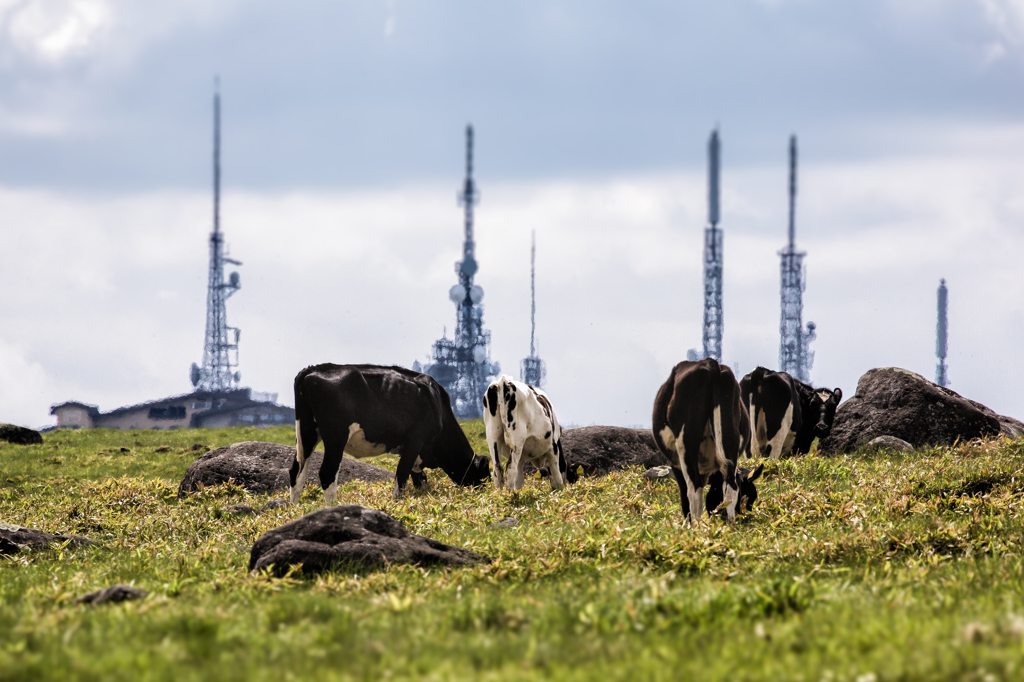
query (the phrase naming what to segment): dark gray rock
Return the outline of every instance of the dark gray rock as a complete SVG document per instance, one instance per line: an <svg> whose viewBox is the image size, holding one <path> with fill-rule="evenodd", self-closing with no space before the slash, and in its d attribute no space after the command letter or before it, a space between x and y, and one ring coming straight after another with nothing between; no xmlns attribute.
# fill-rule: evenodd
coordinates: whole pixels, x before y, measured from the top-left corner
<svg viewBox="0 0 1024 682"><path fill-rule="evenodd" d="M27 445L42 444L43 440L42 436L39 432L32 429L11 424L0 424L0 441L5 441L14 444Z"/></svg>
<svg viewBox="0 0 1024 682"><path fill-rule="evenodd" d="M666 463L664 457L657 448L650 429L639 429L609 426L589 426L579 428L567 429L562 432L562 444L568 470L575 471L582 465L584 476L603 476L612 471L620 470L630 466L640 466L646 469Z"/></svg>
<svg viewBox="0 0 1024 682"><path fill-rule="evenodd" d="M250 506L242 504L235 504L224 508L224 513L238 516L251 515L259 513L256 509Z"/></svg>
<svg viewBox="0 0 1024 682"><path fill-rule="evenodd" d="M955 442L1010 433L1021 422L1003 417L1006 426L996 414L982 405L964 398L950 389L938 386L919 375L903 369L891 367L870 370L860 378L855 395L838 407L831 434L819 443L820 452L827 455L850 452L880 436L891 436L905 441L914 447L933 445L949 445Z"/></svg>
<svg viewBox="0 0 1024 682"><path fill-rule="evenodd" d="M73 535L50 534L38 530L26 528L13 524L0 522L0 554L16 554L24 550L41 550L49 548L52 544L70 541L71 546L80 546L95 545L93 541L83 536Z"/></svg>
<svg viewBox="0 0 1024 682"><path fill-rule="evenodd" d="M147 596L150 592L128 585L120 584L87 594L75 600L73 604L83 604L100 605L106 603L117 603L129 600L141 599Z"/></svg>
<svg viewBox="0 0 1024 682"><path fill-rule="evenodd" d="M295 447L280 444L257 442L244 442L212 450L203 455L189 466L179 486L178 497L181 498L199 489L200 484L206 487L222 484L231 480L255 495L287 489L290 484L289 471L295 456ZM373 482L394 480L394 474L386 469L368 464L346 456L342 461L339 482L343 484L355 479ZM307 466L307 484L319 484L318 476L323 457L323 451L315 451L309 459Z"/></svg>
<svg viewBox="0 0 1024 682"><path fill-rule="evenodd" d="M450 546L422 536L412 534L386 513L357 505L348 505L321 509L266 533L257 540L250 552L249 571L269 569L276 575L285 575L290 567L301 564L303 573L317 573L337 565L372 569L392 564L447 565L461 566L489 562L486 557L468 550Z"/></svg>
<svg viewBox="0 0 1024 682"><path fill-rule="evenodd" d="M263 505L259 511L261 513L270 510L285 508L291 507L289 501L279 498L275 498Z"/></svg>
<svg viewBox="0 0 1024 682"><path fill-rule="evenodd" d="M520 523L516 518L508 516L510 517L505 517L493 523L489 526L489 530L511 529L517 527Z"/></svg>
<svg viewBox="0 0 1024 682"><path fill-rule="evenodd" d="M874 451L887 450L897 450L903 452L909 452L913 450L913 445L902 439L887 435L883 435L875 438L867 444L867 448Z"/></svg>

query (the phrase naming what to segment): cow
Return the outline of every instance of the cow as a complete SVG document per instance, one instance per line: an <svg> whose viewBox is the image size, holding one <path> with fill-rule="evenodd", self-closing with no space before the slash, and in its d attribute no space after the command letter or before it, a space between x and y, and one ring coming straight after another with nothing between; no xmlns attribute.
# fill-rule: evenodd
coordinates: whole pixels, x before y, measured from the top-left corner
<svg viewBox="0 0 1024 682"><path fill-rule="evenodd" d="M653 437L659 449L668 460L679 486L683 514L696 526L704 510L703 490L712 476L721 492L721 501L716 508L724 504L728 522L735 522L740 483L737 473L737 463L741 454L749 456L747 439L749 431L747 411L741 400L739 387L730 368L709 357L698 361L683 361L674 367L668 379L661 387L655 400L652 422Z"/></svg>
<svg viewBox="0 0 1024 682"><path fill-rule="evenodd" d="M489 476L488 460L475 454L452 410L449 394L434 378L405 368L370 365L347 365L322 364L305 368L295 377L296 455L290 470L290 494L292 504L296 504L303 488L308 458L320 440L324 442L324 456L319 475L327 507L336 503L340 466L344 453L359 459L391 452L400 454L396 472L396 495L401 495L410 476L417 490L426 487L426 476L422 468L440 468L457 484L466 486L481 485Z"/></svg>
<svg viewBox="0 0 1024 682"><path fill-rule="evenodd" d="M774 459L791 454L808 454L815 438L825 438L831 431L837 407L842 397L841 389L816 389L784 372L775 372L759 366L740 381L743 402L749 411L751 451L754 455L762 455Z"/></svg>
<svg viewBox="0 0 1024 682"><path fill-rule="evenodd" d="M755 481L763 474L763 464L752 471L744 467L737 467L738 491L737 511L741 513L752 509L758 497ZM708 484L708 491L705 497L705 507L709 515L714 515L724 500L722 489L722 473L716 472L709 477Z"/></svg>
<svg viewBox="0 0 1024 682"><path fill-rule="evenodd" d="M515 381L509 375L502 375L489 385L483 398L485 431L491 462L491 477L496 489L507 487L513 490L520 490L524 483L523 467L529 461L538 468L547 467L552 489L561 489L567 481L567 467L561 445L561 431L556 414L545 392L531 385Z"/></svg>

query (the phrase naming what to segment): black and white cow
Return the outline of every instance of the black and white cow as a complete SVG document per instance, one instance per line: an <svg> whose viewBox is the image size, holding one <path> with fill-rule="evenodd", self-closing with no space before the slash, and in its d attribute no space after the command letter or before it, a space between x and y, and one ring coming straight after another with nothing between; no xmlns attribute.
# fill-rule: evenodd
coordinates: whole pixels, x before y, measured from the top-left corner
<svg viewBox="0 0 1024 682"><path fill-rule="evenodd" d="M544 467L548 469L552 489L561 489L566 482L566 464L561 444L561 430L554 410L545 392L531 385L515 381L507 375L502 375L489 386L483 398L485 431L491 458L491 477L496 489L507 487L513 490L520 490L524 483L523 467L528 460L539 469Z"/></svg>
<svg viewBox="0 0 1024 682"><path fill-rule="evenodd" d="M411 474L415 487L421 488L427 483L422 468L440 468L458 485L477 485L489 477L488 459L476 455L453 413L448 393L430 376L399 367L321 364L304 369L295 377L296 457L290 470L291 502L297 503L305 481L307 457L323 439L325 452L319 475L327 505L334 505L337 495L337 478L344 453L359 459L391 452L400 454L396 475L396 495L402 492Z"/></svg>
<svg viewBox="0 0 1024 682"><path fill-rule="evenodd" d="M784 372L775 372L759 366L740 381L743 402L749 411L751 450L753 455L763 455L774 459L791 454L808 454L815 438L824 438L830 433L838 404L842 397L841 389L815 389Z"/></svg>
<svg viewBox="0 0 1024 682"><path fill-rule="evenodd" d="M749 429L747 411L741 400L739 387L730 368L709 358L698 361L684 361L674 367L669 378L658 392L654 406L652 431L656 443L669 462L679 486L683 512L694 525L699 521L704 506L703 490L712 476L721 492L721 501L716 508L723 504L729 521L734 521L739 500L740 479L737 474L737 464L740 454L746 452Z"/></svg>
<svg viewBox="0 0 1024 682"><path fill-rule="evenodd" d="M763 474L763 464L752 471L744 467L737 467L737 478L739 485L737 508L739 513L751 510L758 498L758 494L755 482ZM724 500L722 482L723 478L721 472L716 472L709 477L707 493L705 497L705 508L710 516L718 511Z"/></svg>

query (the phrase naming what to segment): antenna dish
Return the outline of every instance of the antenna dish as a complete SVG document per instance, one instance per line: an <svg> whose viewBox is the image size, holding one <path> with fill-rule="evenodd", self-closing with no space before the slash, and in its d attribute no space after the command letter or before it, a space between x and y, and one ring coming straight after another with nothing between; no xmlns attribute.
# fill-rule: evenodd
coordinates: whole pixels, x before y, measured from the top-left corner
<svg viewBox="0 0 1024 682"><path fill-rule="evenodd" d="M465 300L466 294L466 290L464 286L460 284L452 286L449 293L450 300L457 304L461 304Z"/></svg>
<svg viewBox="0 0 1024 682"><path fill-rule="evenodd" d="M482 288L478 285L473 285L470 289L469 293L471 301L475 304L480 304L484 296L484 292Z"/></svg>
<svg viewBox="0 0 1024 682"><path fill-rule="evenodd" d="M467 255L460 265L460 272L471 278L477 272L478 268L477 262L475 260L472 255Z"/></svg>
<svg viewBox="0 0 1024 682"><path fill-rule="evenodd" d="M476 345L473 350L473 356L475 364L482 364L485 362L487 353L485 347L481 345Z"/></svg>
<svg viewBox="0 0 1024 682"><path fill-rule="evenodd" d="M241 376L241 375L240 371L236 371L233 375L234 381L237 382L235 383L240 382Z"/></svg>
<svg viewBox="0 0 1024 682"><path fill-rule="evenodd" d="M240 276L238 272L231 272L229 278L229 282L231 287L236 288L236 289L240 287Z"/></svg>
<svg viewBox="0 0 1024 682"><path fill-rule="evenodd" d="M190 369L190 378L191 382L194 387L198 385L201 377L201 372L200 368L197 364L193 362Z"/></svg>

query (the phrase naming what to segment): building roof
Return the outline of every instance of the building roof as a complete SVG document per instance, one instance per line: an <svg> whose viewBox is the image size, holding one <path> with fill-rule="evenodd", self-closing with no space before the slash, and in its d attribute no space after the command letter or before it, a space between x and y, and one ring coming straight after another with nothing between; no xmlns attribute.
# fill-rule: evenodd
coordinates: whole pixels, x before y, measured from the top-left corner
<svg viewBox="0 0 1024 682"><path fill-rule="evenodd" d="M67 407L76 407L85 409L90 416L94 417L99 415L99 408L95 405L74 401L67 401L62 403L52 405L49 414L54 415L56 414L56 410Z"/></svg>

